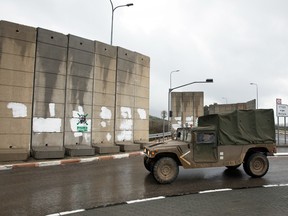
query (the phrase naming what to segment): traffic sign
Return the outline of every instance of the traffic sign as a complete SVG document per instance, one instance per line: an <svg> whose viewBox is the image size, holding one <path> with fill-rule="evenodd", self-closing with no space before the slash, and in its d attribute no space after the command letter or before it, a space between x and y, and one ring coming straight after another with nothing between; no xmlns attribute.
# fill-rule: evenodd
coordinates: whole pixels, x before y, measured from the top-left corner
<svg viewBox="0 0 288 216"><path fill-rule="evenodd" d="M282 104L282 99L278 98L276 98L276 104Z"/></svg>
<svg viewBox="0 0 288 216"><path fill-rule="evenodd" d="M287 117L288 115L288 105L284 104L278 104L276 105L277 117Z"/></svg>

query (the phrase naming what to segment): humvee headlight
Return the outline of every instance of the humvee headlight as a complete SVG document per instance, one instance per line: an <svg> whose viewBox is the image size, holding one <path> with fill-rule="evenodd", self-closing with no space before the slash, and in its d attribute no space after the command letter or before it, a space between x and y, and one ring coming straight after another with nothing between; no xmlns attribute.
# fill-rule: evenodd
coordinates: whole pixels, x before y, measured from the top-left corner
<svg viewBox="0 0 288 216"><path fill-rule="evenodd" d="M151 151L151 156L155 156L157 152L157 150L153 151Z"/></svg>

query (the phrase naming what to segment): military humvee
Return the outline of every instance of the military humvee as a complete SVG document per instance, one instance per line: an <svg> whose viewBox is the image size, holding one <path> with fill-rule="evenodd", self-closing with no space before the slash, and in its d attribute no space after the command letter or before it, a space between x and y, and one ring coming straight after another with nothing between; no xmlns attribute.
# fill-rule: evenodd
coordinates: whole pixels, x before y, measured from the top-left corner
<svg viewBox="0 0 288 216"><path fill-rule="evenodd" d="M192 128L181 128L177 130L177 139L166 143L154 144L144 148L144 164L146 169L152 173L157 182L164 184L171 183L177 178L179 171L179 166L186 168L226 167L229 169L237 169L242 163L245 172L252 177L261 177L265 175L269 168L269 162L266 156L271 156L276 153L275 134L274 114L272 109L261 109L257 110L239 110L226 114L215 114L199 117L198 122L198 127Z"/></svg>

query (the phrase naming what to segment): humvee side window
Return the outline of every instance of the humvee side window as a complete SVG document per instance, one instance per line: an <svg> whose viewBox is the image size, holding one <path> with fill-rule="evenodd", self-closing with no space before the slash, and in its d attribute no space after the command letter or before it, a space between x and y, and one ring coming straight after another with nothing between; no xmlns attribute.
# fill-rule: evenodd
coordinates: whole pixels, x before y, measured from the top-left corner
<svg viewBox="0 0 288 216"><path fill-rule="evenodd" d="M197 143L211 143L215 142L215 135L214 133L204 132L201 132L197 133Z"/></svg>
<svg viewBox="0 0 288 216"><path fill-rule="evenodd" d="M178 141L181 137L181 132L179 130L177 133L177 139Z"/></svg>
<svg viewBox="0 0 288 216"><path fill-rule="evenodd" d="M187 132L185 140L187 142L191 142L192 136L191 132Z"/></svg>

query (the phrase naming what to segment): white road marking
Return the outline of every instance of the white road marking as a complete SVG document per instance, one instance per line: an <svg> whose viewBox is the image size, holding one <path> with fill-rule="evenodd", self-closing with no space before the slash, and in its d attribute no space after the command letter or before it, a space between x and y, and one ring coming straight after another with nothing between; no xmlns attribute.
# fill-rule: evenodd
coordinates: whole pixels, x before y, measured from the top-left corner
<svg viewBox="0 0 288 216"><path fill-rule="evenodd" d="M158 197L149 198L145 199L141 199L129 201L125 202L128 204L131 204L136 203L149 201L162 199L166 198L164 196L160 196Z"/></svg>
<svg viewBox="0 0 288 216"><path fill-rule="evenodd" d="M210 190L200 191L199 194L207 193L222 192L226 191L230 191L233 189L229 188L223 188L225 189L220 189Z"/></svg>

